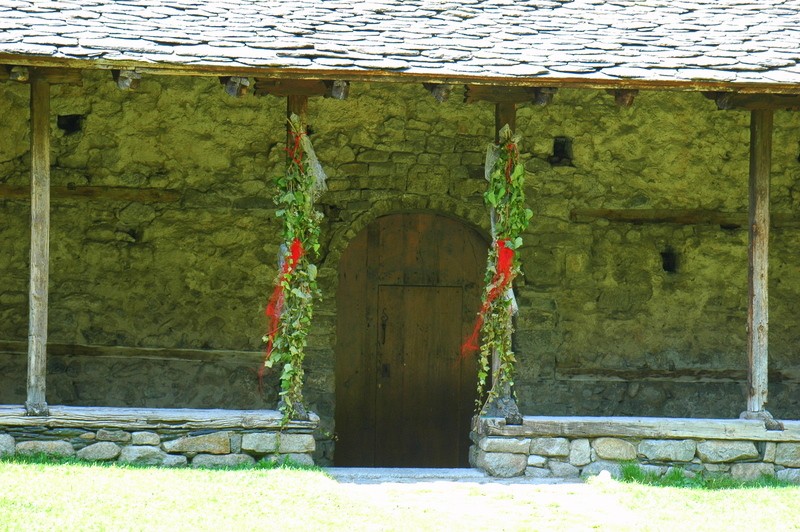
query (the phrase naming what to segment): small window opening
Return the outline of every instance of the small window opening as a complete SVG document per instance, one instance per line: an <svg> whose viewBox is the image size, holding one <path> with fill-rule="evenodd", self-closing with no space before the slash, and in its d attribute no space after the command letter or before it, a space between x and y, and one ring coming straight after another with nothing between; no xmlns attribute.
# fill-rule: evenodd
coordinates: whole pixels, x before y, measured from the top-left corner
<svg viewBox="0 0 800 532"><path fill-rule="evenodd" d="M565 137L555 137L553 144L553 153L551 157L549 157L548 162L553 166L572 166L572 139Z"/></svg>
<svg viewBox="0 0 800 532"><path fill-rule="evenodd" d="M663 271L670 273L677 273L677 255L674 250L670 248L666 248L665 250L661 252L662 266Z"/></svg>
<svg viewBox="0 0 800 532"><path fill-rule="evenodd" d="M71 114L69 115L58 115L57 120L57 127L63 131L67 135L82 131L84 115L76 114Z"/></svg>

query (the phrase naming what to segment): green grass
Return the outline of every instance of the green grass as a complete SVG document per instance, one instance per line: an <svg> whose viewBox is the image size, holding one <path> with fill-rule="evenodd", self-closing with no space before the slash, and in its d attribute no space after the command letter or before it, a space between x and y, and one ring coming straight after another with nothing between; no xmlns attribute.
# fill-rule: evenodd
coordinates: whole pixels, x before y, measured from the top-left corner
<svg viewBox="0 0 800 532"><path fill-rule="evenodd" d="M17 457L0 460L0 531L61 530L284 530L673 530L800 530L800 487L731 487L727 489L697 489L693 487L666 487L598 479L583 483L555 484L528 484L427 482L416 484L340 484L322 471L290 465L227 470L165 469L80 463L71 460Z"/></svg>
<svg viewBox="0 0 800 532"><path fill-rule="evenodd" d="M643 471L637 463L627 463L622 466L622 482L634 483L651 486L715 490L726 489L771 488L798 488L795 484L777 479L771 476L763 476L757 479L749 481L742 481L733 479L727 476L719 475L708 475L703 472L691 474L681 468L675 467L668 471L666 475L662 476Z"/></svg>

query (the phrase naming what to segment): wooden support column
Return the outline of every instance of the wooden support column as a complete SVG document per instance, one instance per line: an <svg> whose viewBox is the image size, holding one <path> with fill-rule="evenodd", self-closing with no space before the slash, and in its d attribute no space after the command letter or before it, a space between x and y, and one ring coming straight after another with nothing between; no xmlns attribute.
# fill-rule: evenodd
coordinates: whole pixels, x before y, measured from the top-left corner
<svg viewBox="0 0 800 532"><path fill-rule="evenodd" d="M512 102L499 102L495 104L495 143L499 142L499 133L503 126L508 124L512 132L516 132L516 103Z"/></svg>
<svg viewBox="0 0 800 532"><path fill-rule="evenodd" d="M30 416L41 416L49 414L46 399L46 359L48 303L49 246L50 206L50 87L48 80L34 71L30 81L31 164L31 225L28 354L26 414Z"/></svg>
<svg viewBox="0 0 800 532"><path fill-rule="evenodd" d="M768 254L770 217L769 210L770 177L773 113L771 109L751 110L750 143L749 201L749 262L748 337L748 356L749 362L747 412L762 412L767 401L768 389Z"/></svg>
<svg viewBox="0 0 800 532"><path fill-rule="evenodd" d="M303 127L307 127L307 118L308 96L302 95L289 95L287 98L287 119L291 117L293 114L298 116Z"/></svg>

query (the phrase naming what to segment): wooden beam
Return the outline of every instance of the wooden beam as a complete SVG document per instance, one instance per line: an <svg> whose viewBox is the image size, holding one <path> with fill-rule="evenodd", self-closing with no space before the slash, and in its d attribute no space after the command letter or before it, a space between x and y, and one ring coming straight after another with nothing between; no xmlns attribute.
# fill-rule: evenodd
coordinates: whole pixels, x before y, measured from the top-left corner
<svg viewBox="0 0 800 532"><path fill-rule="evenodd" d="M168 189L102 186L57 186L50 189L52 199L94 199L108 201L116 201L150 203L168 203L180 201L182 196L179 191ZM0 184L0 199L25 200L30 198L30 187L25 185L12 185Z"/></svg>
<svg viewBox="0 0 800 532"><path fill-rule="evenodd" d="M300 119L300 123L303 129L307 129L307 119L308 97L300 95L291 95L287 97L287 119L289 119L292 115L296 115ZM287 120L287 145L288 147L293 138L291 134L290 127Z"/></svg>
<svg viewBox="0 0 800 532"><path fill-rule="evenodd" d="M495 143L499 142L499 134L501 129L506 125L508 125L512 133L516 131L516 104L509 102L495 103Z"/></svg>
<svg viewBox="0 0 800 532"><path fill-rule="evenodd" d="M715 100L718 109L723 110L800 110L800 95L796 94L775 94L771 93L761 94L745 94L734 92L704 92L705 97Z"/></svg>
<svg viewBox="0 0 800 532"><path fill-rule="evenodd" d="M40 67L36 69L38 77L52 85L59 84L82 85L82 70L73 68ZM8 65L4 68L0 65L0 80L10 80L22 83L26 83L30 81L30 68L25 66Z"/></svg>
<svg viewBox="0 0 800 532"><path fill-rule="evenodd" d="M495 103L523 103L532 102L538 105L545 105L551 102L553 97L557 90L555 87L526 87L499 85L483 85L471 84L465 86L464 103L471 103L485 101Z"/></svg>
<svg viewBox="0 0 800 532"><path fill-rule="evenodd" d="M506 425L502 419L496 418L481 419L479 428L484 434L517 437L561 436L566 437L620 437L670 439L707 439L773 441L800 441L800 421L785 421L785 431L768 430L762 420L726 419L655 418L649 417L572 417L524 416L522 425Z"/></svg>
<svg viewBox="0 0 800 532"><path fill-rule="evenodd" d="M233 364L244 365L251 364L254 369L258 367L263 357L263 351L212 350L200 349L166 348L149 348L126 346L111 346L76 344L56 344L50 343L47 347L48 357L81 357L127 359L166 360L204 362L229 362ZM27 342L0 340L0 353L18 355L25 354Z"/></svg>
<svg viewBox="0 0 800 532"><path fill-rule="evenodd" d="M699 91L736 91L741 94L798 94L797 84L789 82L779 83L768 82L738 83L726 81L618 79L591 79L576 76L552 77L537 76L512 78L501 76L489 76L457 74L416 73L374 70L352 71L343 75L342 70L274 67L255 67L243 65L214 65L191 63L149 63L141 61L115 60L96 58L92 60L50 56L10 54L0 52L0 63L24 65L34 67L49 67L100 70L109 70L123 68L134 68L142 74L197 77L236 76L256 77L266 79L342 79L350 81L401 83L437 83L502 86L601 89L617 88L621 89Z"/></svg>
<svg viewBox="0 0 800 532"><path fill-rule="evenodd" d="M556 367L555 372L556 380L623 382L676 382L695 383L718 382L732 382L743 383L747 382L748 372L744 369L684 368L680 368L672 370L664 369L623 369L580 367ZM770 370L769 377L771 382L792 383L800 383L800 371L796 370L787 369L783 370Z"/></svg>
<svg viewBox="0 0 800 532"><path fill-rule="evenodd" d="M718 225L724 229L739 229L747 226L747 213L725 212L700 209L609 209L577 208L570 211L570 220L579 223L589 223L595 220L600 219L616 222L638 224L661 223L683 225ZM777 213L770 216L771 227L800 227L800 216L790 213Z"/></svg>
<svg viewBox="0 0 800 532"><path fill-rule="evenodd" d="M767 401L768 387L768 252L770 219L769 206L773 111L769 110L753 110L751 114L750 137L749 208L749 270L748 281L749 285L748 308L748 358L749 362L747 408L748 412L762 412Z"/></svg>
<svg viewBox="0 0 800 532"><path fill-rule="evenodd" d="M304 97L323 96L330 92L330 87L322 80L317 79L311 80L269 79L257 78L255 82L255 87L254 92L256 96L269 95L281 97L300 96Z"/></svg>
<svg viewBox="0 0 800 532"><path fill-rule="evenodd" d="M319 417L311 412L309 421L285 420L280 412L272 410L175 409L94 407L66 406L52 406L49 417L33 419L24 416L22 408L9 405L0 405L0 426L11 427L26 427L43 426L49 428L79 428L89 430L104 428L113 428L128 430L188 429L192 430L237 428L295 430L313 430L319 425Z"/></svg>
<svg viewBox="0 0 800 532"><path fill-rule="evenodd" d="M48 303L50 203L50 87L48 82L33 71L30 84L31 160L31 232L30 255L29 318L26 415L36 416L47 415L48 411L46 400L46 358Z"/></svg>

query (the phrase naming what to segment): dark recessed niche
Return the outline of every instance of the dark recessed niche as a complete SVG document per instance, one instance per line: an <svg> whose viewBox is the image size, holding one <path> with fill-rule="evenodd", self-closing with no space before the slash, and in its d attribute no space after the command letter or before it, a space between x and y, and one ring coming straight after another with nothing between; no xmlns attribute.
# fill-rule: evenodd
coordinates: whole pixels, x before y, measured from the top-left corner
<svg viewBox="0 0 800 532"><path fill-rule="evenodd" d="M668 247L660 253L662 261L662 268L664 272L671 273L677 273L678 260L677 255L674 250Z"/></svg>
<svg viewBox="0 0 800 532"><path fill-rule="evenodd" d="M548 158L548 162L553 166L572 166L572 139L567 137L555 137L553 143L553 154Z"/></svg>
<svg viewBox="0 0 800 532"><path fill-rule="evenodd" d="M82 130L83 125L84 115L76 114L71 114L69 115L58 115L57 120L57 127L63 131L67 135L79 132Z"/></svg>

